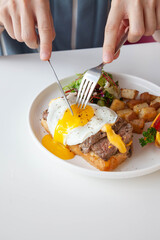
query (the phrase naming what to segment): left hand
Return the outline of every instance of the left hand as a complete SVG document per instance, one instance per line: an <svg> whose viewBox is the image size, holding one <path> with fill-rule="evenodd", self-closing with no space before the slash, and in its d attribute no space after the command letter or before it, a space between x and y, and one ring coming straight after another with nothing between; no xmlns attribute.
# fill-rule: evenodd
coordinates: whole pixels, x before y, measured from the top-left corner
<svg viewBox="0 0 160 240"><path fill-rule="evenodd" d="M49 0L0 0L0 25L3 25L11 38L15 39L20 42L24 42L27 46L33 49L37 48L38 44L36 30L36 26L38 27L40 40L40 58L45 61L49 59L51 55L52 49L52 42L55 37L55 32L52 18L50 8L50 4Z"/></svg>

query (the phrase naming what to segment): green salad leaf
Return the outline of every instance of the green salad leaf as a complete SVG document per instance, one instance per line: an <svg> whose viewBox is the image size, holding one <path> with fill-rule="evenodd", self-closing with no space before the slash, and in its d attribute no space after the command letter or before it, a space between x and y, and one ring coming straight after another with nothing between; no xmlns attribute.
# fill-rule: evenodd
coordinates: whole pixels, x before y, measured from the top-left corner
<svg viewBox="0 0 160 240"><path fill-rule="evenodd" d="M93 103L97 104L101 106L110 106L114 98L119 98L119 93L118 82L115 83L113 80L112 74L106 72L102 70L102 74L98 82L90 99L90 102ZM63 88L63 89L67 95L68 94L71 92L75 92L78 91L83 77L85 73L85 72L82 74L77 74L77 79ZM108 82L109 84L106 83Z"/></svg>

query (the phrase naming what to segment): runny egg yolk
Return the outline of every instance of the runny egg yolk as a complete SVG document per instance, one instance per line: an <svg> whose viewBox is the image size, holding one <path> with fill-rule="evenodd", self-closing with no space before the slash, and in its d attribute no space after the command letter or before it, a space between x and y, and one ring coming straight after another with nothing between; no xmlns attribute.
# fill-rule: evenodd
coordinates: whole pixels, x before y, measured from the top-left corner
<svg viewBox="0 0 160 240"><path fill-rule="evenodd" d="M72 105L71 107L74 115L72 115L69 109L66 110L62 118L62 119L59 120L55 130L54 136L54 140L51 135L45 135L42 140L42 145L49 151L58 157L65 160L71 159L75 156L73 152L70 151L68 147L63 144L65 135L71 130L74 128L87 124L94 115L94 111L92 107L87 105L85 109L81 109L76 105Z"/></svg>
<svg viewBox="0 0 160 240"><path fill-rule="evenodd" d="M69 109L66 110L62 118L62 119L59 120L57 125L55 129L54 135L53 137L55 141L60 143L63 144L65 136L73 129L80 126L83 126L89 122L94 115L94 111L92 107L87 105L85 109L81 109L75 104L71 106L73 112L73 116Z"/></svg>
<svg viewBox="0 0 160 240"><path fill-rule="evenodd" d="M63 145L59 143L54 140L53 139L51 135L45 135L42 140L42 145L49 151L58 157L65 160L72 159L74 157L74 153L70 151L68 147Z"/></svg>

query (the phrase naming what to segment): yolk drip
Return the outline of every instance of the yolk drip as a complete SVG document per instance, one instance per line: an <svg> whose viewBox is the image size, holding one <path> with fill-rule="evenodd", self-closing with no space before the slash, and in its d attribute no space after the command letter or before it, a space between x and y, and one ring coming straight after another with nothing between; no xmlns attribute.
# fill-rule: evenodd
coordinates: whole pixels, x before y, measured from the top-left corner
<svg viewBox="0 0 160 240"><path fill-rule="evenodd" d="M92 107L87 105L85 109L81 109L76 105L75 104L71 106L74 115L72 115L69 109L66 110L62 118L62 119L59 120L57 125L55 129L54 136L54 140L62 144L64 143L64 137L73 129L80 126L83 126L89 122L90 120L94 115L94 111Z"/></svg>
<svg viewBox="0 0 160 240"><path fill-rule="evenodd" d="M58 157L65 160L70 159L72 159L74 157L74 153L70 151L68 147L63 145L59 143L52 139L51 135L45 135L42 140L42 145L49 151Z"/></svg>
<svg viewBox="0 0 160 240"><path fill-rule="evenodd" d="M117 135L113 130L111 127L111 125L107 124L105 124L103 128L104 131L106 131L108 139L112 145L116 146L121 153L125 153L127 151L126 148L126 147L121 137L122 136Z"/></svg>

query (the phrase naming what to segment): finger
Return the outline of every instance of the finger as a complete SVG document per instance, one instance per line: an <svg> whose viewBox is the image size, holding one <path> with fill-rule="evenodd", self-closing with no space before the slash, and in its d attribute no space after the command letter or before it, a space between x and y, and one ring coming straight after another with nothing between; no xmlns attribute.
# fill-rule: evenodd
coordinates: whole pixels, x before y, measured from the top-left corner
<svg viewBox="0 0 160 240"><path fill-rule="evenodd" d="M118 31L117 37L117 41L116 45L119 43L122 37L123 36L124 36L126 29L129 25L128 19L124 19L121 23Z"/></svg>
<svg viewBox="0 0 160 240"><path fill-rule="evenodd" d="M160 30L156 30L158 31L155 31L153 35L152 35L155 41L160 42Z"/></svg>
<svg viewBox="0 0 160 240"><path fill-rule="evenodd" d="M21 21L19 16L15 16L17 17L12 17L13 29L16 40L20 41L18 42L23 42L21 35Z"/></svg>
<svg viewBox="0 0 160 240"><path fill-rule="evenodd" d="M125 32L126 28L128 25L127 19L126 21L124 20L123 20L120 25L117 36L117 41L116 46L120 41ZM120 48L116 54L114 54L114 60L118 58L120 54Z"/></svg>
<svg viewBox="0 0 160 240"><path fill-rule="evenodd" d="M30 11L25 9L27 8L23 7L21 13L22 11L21 18L21 33L23 41L25 42L28 47L34 49L38 48L37 35L35 29L35 23L33 13Z"/></svg>
<svg viewBox="0 0 160 240"><path fill-rule="evenodd" d="M157 1L156 4L156 29L159 30L160 30L160 1Z"/></svg>
<svg viewBox="0 0 160 240"><path fill-rule="evenodd" d="M56 35L53 21L52 15L50 13L50 18L52 29L52 42L54 40Z"/></svg>
<svg viewBox="0 0 160 240"><path fill-rule="evenodd" d="M114 60L118 58L120 54L120 48L118 51L114 56Z"/></svg>
<svg viewBox="0 0 160 240"><path fill-rule="evenodd" d="M137 42L143 35L145 31L144 24L143 12L143 8L139 1L135 1L139 3L137 5L135 4L131 5L130 9L129 10L129 28L128 41L132 43L135 42Z"/></svg>
<svg viewBox="0 0 160 240"><path fill-rule="evenodd" d="M39 33L40 39L40 56L41 60L47 61L46 60L50 59L51 55L52 47L53 34L53 30L50 15L50 9L45 6L47 5L43 5L42 3L42 5L38 10L36 14L37 21Z"/></svg>
<svg viewBox="0 0 160 240"><path fill-rule="evenodd" d="M114 57L115 49L117 41L119 27L123 17L123 10L121 9L117 6L112 4L112 5L108 18L107 23L105 29L105 34L103 48L103 61L108 63L113 61Z"/></svg>
<svg viewBox="0 0 160 240"><path fill-rule="evenodd" d="M15 39L15 37L14 33L12 20L10 15L8 11L8 10L4 9L6 10L3 10L1 13L0 11L1 20L2 24L11 38Z"/></svg>
<svg viewBox="0 0 160 240"><path fill-rule="evenodd" d="M13 2L12 0L9 6L9 13L11 17L13 26L13 28L15 39L19 41L20 42L22 42L21 33L21 26L19 12L19 6L18 8L17 4L16 5L14 1Z"/></svg>
<svg viewBox="0 0 160 240"><path fill-rule="evenodd" d="M150 1L146 1L145 3L144 10L144 18L145 30L144 35L146 36L150 36L155 32L156 28L156 16L155 1L151 0Z"/></svg>

